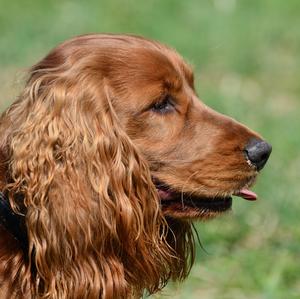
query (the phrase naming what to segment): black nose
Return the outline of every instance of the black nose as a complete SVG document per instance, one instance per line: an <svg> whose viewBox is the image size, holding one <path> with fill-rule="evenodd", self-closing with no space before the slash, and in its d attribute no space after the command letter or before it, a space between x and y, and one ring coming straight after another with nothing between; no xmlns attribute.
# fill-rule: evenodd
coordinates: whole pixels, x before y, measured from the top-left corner
<svg viewBox="0 0 300 299"><path fill-rule="evenodd" d="M255 138L254 138L250 140L250 141L246 146L244 150L247 158L248 158L252 165L256 167L258 171L262 169L266 163L270 155L272 150L272 146L266 142Z"/></svg>

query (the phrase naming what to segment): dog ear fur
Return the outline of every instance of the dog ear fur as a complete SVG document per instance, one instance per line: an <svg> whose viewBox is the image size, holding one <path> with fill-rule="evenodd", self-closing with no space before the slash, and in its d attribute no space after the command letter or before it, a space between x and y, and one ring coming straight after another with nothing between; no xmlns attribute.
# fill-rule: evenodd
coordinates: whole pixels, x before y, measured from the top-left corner
<svg viewBox="0 0 300 299"><path fill-rule="evenodd" d="M139 293L146 288L150 293L160 288L169 277L172 260L172 252L165 239L167 226L159 208L159 201L146 163L121 127L111 105L108 89L96 87L86 82L74 85L62 76L50 76L41 72L30 79L17 105L11 107L2 119L2 123L6 121L13 123L2 142L7 152L10 178L6 188L9 192L12 206L17 210L26 211L26 220L29 242L29 249L27 274L20 278L23 286L30 285L31 291L39 298L69 298L69 294L76 294L71 298L127 298L130 294ZM15 198L14 194L22 194L22 202Z"/></svg>

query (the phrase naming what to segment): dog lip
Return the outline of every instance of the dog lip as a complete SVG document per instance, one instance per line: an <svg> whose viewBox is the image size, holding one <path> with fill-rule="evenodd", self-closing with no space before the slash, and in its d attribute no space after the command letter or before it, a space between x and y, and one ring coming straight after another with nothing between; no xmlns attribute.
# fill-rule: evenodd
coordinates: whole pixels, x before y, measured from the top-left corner
<svg viewBox="0 0 300 299"><path fill-rule="evenodd" d="M218 196L210 196L212 197L196 195L195 194L179 192L175 190L163 183L159 182L156 179L155 184L161 203L162 209L173 207L177 209L183 209L190 208L207 212L223 212L231 208L232 204L232 200L231 196L226 196L222 197Z"/></svg>
<svg viewBox="0 0 300 299"><path fill-rule="evenodd" d="M159 196L161 200L171 200L172 196L172 192L171 192L167 190L157 189L158 193Z"/></svg>

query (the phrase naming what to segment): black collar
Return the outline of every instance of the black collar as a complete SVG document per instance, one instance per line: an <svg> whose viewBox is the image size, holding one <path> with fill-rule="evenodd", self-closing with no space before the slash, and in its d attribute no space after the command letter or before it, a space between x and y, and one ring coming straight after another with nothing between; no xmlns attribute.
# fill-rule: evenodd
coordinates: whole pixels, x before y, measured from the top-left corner
<svg viewBox="0 0 300 299"><path fill-rule="evenodd" d="M25 221L25 216L20 214L16 214L12 209L10 205L9 201L6 195L1 192L0 193L0 225L1 225L20 243L23 248L27 248L28 244L28 242Z"/></svg>

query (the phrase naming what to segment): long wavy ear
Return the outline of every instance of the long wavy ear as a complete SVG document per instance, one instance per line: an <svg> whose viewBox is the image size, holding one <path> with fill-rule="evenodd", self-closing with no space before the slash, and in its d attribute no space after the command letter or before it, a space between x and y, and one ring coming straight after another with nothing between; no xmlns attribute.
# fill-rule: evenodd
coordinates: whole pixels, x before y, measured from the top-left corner
<svg viewBox="0 0 300 299"><path fill-rule="evenodd" d="M32 76L18 103L6 112L4 123L10 121L10 128L5 141L8 145L10 183L7 187L12 205L16 208L26 211L26 219L29 241L29 258L27 272L21 279L23 285L31 285L31 291L36 298L127 298L133 294L140 294L144 288L151 293L159 289L170 278L175 258L165 239L166 225L159 208L159 203L147 165L121 127L114 112L108 95L103 86L94 86L90 81L79 78L75 81L65 79L61 76L41 72ZM16 198L14 194L22 194L22 201Z"/></svg>

